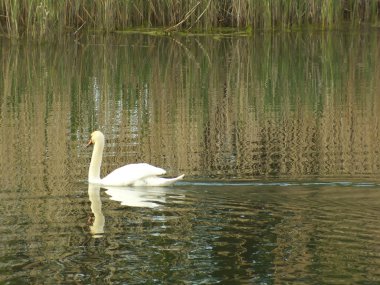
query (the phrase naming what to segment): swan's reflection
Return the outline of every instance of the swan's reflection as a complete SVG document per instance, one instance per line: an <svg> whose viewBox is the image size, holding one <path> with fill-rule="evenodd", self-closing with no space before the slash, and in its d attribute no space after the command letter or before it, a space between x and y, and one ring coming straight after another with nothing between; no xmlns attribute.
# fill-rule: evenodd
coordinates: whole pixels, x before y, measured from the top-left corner
<svg viewBox="0 0 380 285"><path fill-rule="evenodd" d="M169 191L167 187L107 187L105 192L110 196L109 199L120 202L124 206L136 207L151 208L156 208L165 204L167 191ZM90 231L94 238L99 238L103 236L104 232L105 218L102 212L102 204L100 196L100 185L88 184L88 193L91 204L91 209L95 218L91 219Z"/></svg>
<svg viewBox="0 0 380 285"><path fill-rule="evenodd" d="M91 209L94 215L93 223L90 227L90 231L94 238L100 238L104 232L104 228L105 220L104 216L102 212L102 205L100 197L100 186L89 184L88 187L88 191L89 199L91 203Z"/></svg>
<svg viewBox="0 0 380 285"><path fill-rule="evenodd" d="M166 200L165 196L166 194L167 188L161 187L107 187L106 194L110 195L110 199L116 201L121 202L121 205L133 207L141 207L154 208L164 204Z"/></svg>

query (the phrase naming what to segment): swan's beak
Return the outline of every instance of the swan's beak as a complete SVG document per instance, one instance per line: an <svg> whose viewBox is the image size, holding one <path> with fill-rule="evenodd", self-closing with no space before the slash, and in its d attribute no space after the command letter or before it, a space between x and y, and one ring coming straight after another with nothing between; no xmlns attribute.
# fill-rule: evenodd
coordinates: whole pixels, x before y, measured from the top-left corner
<svg viewBox="0 0 380 285"><path fill-rule="evenodd" d="M92 140L90 139L86 146L87 147L88 147L93 144Z"/></svg>

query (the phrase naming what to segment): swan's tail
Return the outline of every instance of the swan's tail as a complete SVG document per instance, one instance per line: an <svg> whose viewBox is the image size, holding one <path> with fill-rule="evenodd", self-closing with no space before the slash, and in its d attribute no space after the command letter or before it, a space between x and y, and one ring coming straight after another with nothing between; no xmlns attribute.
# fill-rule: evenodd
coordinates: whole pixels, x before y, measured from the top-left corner
<svg viewBox="0 0 380 285"><path fill-rule="evenodd" d="M181 180L182 180L185 175L183 174L175 178L171 178L153 177L149 177L142 180L137 181L132 185L135 186L168 186L174 184L176 181Z"/></svg>
<svg viewBox="0 0 380 285"><path fill-rule="evenodd" d="M173 184L177 181L182 180L185 175L183 174L175 178L157 178L159 179L158 184L160 184L156 186L168 186Z"/></svg>
<svg viewBox="0 0 380 285"><path fill-rule="evenodd" d="M181 174L183 175L177 176L179 177L168 179L174 182L179 181L177 180L182 180L185 175L186 174Z"/></svg>

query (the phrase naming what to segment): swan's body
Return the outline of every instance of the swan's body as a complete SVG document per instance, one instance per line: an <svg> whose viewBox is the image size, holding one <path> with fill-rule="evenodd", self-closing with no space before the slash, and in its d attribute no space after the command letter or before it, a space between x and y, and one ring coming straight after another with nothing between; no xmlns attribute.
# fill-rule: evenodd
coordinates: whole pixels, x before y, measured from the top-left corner
<svg viewBox="0 0 380 285"><path fill-rule="evenodd" d="M89 170L88 179L89 183L105 186L167 186L172 184L177 181L182 179L185 175L181 175L175 178L163 178L158 176L165 174L166 170L145 163L129 164L114 170L105 177L101 179L100 176L100 170L105 140L103 135L100 131L96 131L91 134L91 138L88 145L93 144L94 146Z"/></svg>

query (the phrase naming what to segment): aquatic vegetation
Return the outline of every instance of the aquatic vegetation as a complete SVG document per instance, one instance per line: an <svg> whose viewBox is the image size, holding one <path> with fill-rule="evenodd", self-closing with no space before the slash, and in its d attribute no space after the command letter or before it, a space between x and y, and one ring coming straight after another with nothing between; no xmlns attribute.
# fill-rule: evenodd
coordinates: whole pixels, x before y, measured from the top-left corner
<svg viewBox="0 0 380 285"><path fill-rule="evenodd" d="M378 27L380 12L380 0L358 0L333 1L327 0L300 0L296 1L280 0L265 0L261 1L241 0L202 1L196 0L185 1L173 0L133 0L129 1L109 0L69 0L63 1L47 0L31 1L7 0L0 0L0 32L11 37L19 37L25 34L29 36L39 38L57 35L67 32L76 34L84 30L92 30L106 32L120 31L136 27L159 28L166 32L180 31L208 31L222 27L231 27L248 31L260 29L266 30L303 28L310 27L321 29L329 29L343 25L356 26L365 23Z"/></svg>

